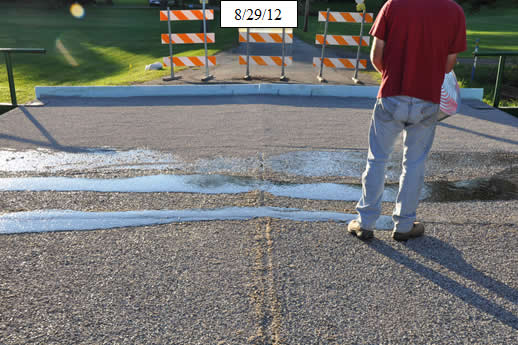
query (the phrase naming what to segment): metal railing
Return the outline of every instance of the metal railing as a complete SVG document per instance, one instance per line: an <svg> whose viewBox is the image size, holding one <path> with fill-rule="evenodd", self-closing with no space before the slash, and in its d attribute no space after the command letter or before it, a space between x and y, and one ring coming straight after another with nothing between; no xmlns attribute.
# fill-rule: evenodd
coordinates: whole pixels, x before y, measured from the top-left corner
<svg viewBox="0 0 518 345"><path fill-rule="evenodd" d="M16 107L17 105L16 92L15 88L13 71L12 66L11 53L34 53L45 54L46 50L42 48L0 48L0 52L3 52L5 55L6 66L8 77L9 86L12 106Z"/></svg>
<svg viewBox="0 0 518 345"><path fill-rule="evenodd" d="M480 56L491 57L499 57L499 61L495 86L495 90L493 100L493 107L498 108L500 100L501 90L502 79L505 66L505 61L507 56L518 56L518 52L507 52L503 51L489 52L479 52L475 51L473 54L475 58Z"/></svg>

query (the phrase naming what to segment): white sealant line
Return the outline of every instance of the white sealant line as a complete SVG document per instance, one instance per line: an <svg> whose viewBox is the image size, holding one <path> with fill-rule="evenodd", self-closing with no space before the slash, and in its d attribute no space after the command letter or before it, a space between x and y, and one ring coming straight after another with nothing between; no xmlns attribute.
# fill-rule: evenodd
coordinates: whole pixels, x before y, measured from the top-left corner
<svg viewBox="0 0 518 345"><path fill-rule="evenodd" d="M126 227L133 227L166 224L178 222L213 221L220 220L239 220L244 221L256 218L267 217L286 220L309 222L323 222L327 221L346 222L356 218L356 215L335 212L315 211L303 211L299 209L270 207L230 207L218 209L157 210L128 211L124 212L86 212L67 210L41 210L25 212L9 213L0 216L0 234L14 234L36 232L75 231L108 229ZM394 227L390 216L381 216L376 224L377 230L390 230Z"/></svg>
<svg viewBox="0 0 518 345"><path fill-rule="evenodd" d="M332 183L290 184L283 184L249 178L244 178L213 174L211 175L156 175L117 179L99 179L55 177L0 178L0 191L29 191L33 192L48 191L66 192L71 191L111 192L130 193L172 192L179 193L222 194L231 194L246 193L255 190L260 190L277 196L318 200L355 201L359 200L362 195L361 186ZM392 202L396 199L397 191L386 188L381 201ZM422 198L427 197L424 192Z"/></svg>
<svg viewBox="0 0 518 345"><path fill-rule="evenodd" d="M325 85L303 84L266 84L244 84L186 85L150 85L128 86L62 86L58 87L50 86L36 86L35 90L37 99L48 97L73 97L96 98L112 98L158 96L225 96L250 95L308 96L358 97L369 98L376 98L379 88L378 86ZM462 88L460 97L465 100L469 99L482 100L483 94L483 88Z"/></svg>

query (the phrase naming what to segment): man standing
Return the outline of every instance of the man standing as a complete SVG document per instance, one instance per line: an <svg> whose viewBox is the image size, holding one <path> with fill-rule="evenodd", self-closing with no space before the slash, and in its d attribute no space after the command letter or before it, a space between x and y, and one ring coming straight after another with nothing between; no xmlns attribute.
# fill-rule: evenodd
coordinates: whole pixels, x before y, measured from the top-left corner
<svg viewBox="0 0 518 345"><path fill-rule="evenodd" d="M456 62L457 53L466 50L466 31L465 18L462 8L452 0L388 0L380 11L370 32L374 36L371 54L371 60L376 70L382 74L382 79L370 126L368 158L366 168L362 176L362 197L357 205L358 218L348 223L348 231L361 239L372 238L376 221L381 213L381 201L384 189L385 165L401 132L403 132L403 160L398 193L393 213L394 229L392 236L395 240L405 240L423 235L424 225L415 221L420 192L424 183L425 162L433 142L439 109L441 87L445 74L452 70Z"/></svg>

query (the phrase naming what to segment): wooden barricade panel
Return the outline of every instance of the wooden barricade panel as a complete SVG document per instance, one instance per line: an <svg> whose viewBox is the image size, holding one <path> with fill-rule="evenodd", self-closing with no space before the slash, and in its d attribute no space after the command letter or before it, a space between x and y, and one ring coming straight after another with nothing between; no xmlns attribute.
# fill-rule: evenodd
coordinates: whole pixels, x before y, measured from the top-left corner
<svg viewBox="0 0 518 345"><path fill-rule="evenodd" d="M282 33L265 33L249 32L249 43L282 43ZM293 33L285 33L285 43L289 44L293 43ZM247 32L239 32L239 42L247 42Z"/></svg>
<svg viewBox="0 0 518 345"><path fill-rule="evenodd" d="M171 34L171 44L199 44L204 43L204 33L180 33L178 34ZM207 33L207 43L215 43L215 33ZM169 36L167 33L161 35L162 44L170 44Z"/></svg>
<svg viewBox="0 0 518 345"><path fill-rule="evenodd" d="M203 10L169 10L170 17L170 21L198 20L203 20ZM205 10L206 20L214 20L214 13L212 9L210 10ZM160 21L168 21L168 15L167 10L163 11L160 11Z"/></svg>
<svg viewBox="0 0 518 345"><path fill-rule="evenodd" d="M250 64L256 65L267 66L282 66L282 56L249 56ZM239 55L239 65L247 65L246 55ZM292 64L292 56L285 56L284 67Z"/></svg>
<svg viewBox="0 0 518 345"><path fill-rule="evenodd" d="M360 36L336 35L327 35L326 40L326 45L331 45L352 46L358 46L360 42ZM324 41L324 34L317 34L315 40L315 44L323 45ZM370 37L366 36L367 37L362 37L361 46L369 46L370 42Z"/></svg>
<svg viewBox="0 0 518 345"><path fill-rule="evenodd" d="M357 23L361 23L363 15L363 13L355 12L329 12L329 22L338 22ZM318 20L319 22L326 21L327 11L319 11ZM372 23L374 18L373 13L365 13L365 23Z"/></svg>
<svg viewBox="0 0 518 345"><path fill-rule="evenodd" d="M173 57L173 62L174 66L186 66L190 67L199 66L205 66L205 56L192 56L190 57ZM208 62L209 66L216 66L216 56L208 56ZM170 67L170 57L163 57L163 64L168 67Z"/></svg>
<svg viewBox="0 0 518 345"><path fill-rule="evenodd" d="M324 66L331 68L346 69L354 69L356 64L356 59L342 58L324 58ZM359 59L359 69L367 69L367 60L363 59ZM320 66L321 62L321 58L315 57L313 59L313 67Z"/></svg>

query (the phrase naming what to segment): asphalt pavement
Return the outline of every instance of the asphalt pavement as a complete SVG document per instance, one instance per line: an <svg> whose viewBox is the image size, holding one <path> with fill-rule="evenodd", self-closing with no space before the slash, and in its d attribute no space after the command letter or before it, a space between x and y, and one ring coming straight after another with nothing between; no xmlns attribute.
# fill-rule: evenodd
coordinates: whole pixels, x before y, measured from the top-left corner
<svg viewBox="0 0 518 345"><path fill-rule="evenodd" d="M164 224L107 228L88 231L68 231L80 223L98 222L110 213L119 212L128 219L135 210L216 210L232 207L281 210L286 213L302 210L354 214L355 202L314 198L310 186L333 183L358 185L366 157L368 127L374 100L366 98L249 95L245 96L94 98L56 97L43 99L45 106L20 107L0 116L1 177L5 183L26 177L39 177L42 184L56 177L82 178L91 181L155 175L221 175L238 179L243 186L251 185L249 179L308 187L306 197L277 196L259 189L230 194L209 194L202 189L219 187L210 178L196 185L202 192L125 192L29 190L0 191L0 228L7 233L3 219L26 213L25 222L40 219L46 210L83 211L83 218L70 218L68 230L0 235L0 251L4 260L0 270L0 344L229 344L512 344L518 337L518 205L517 197L518 119L475 100L465 102L459 114L440 123L427 167L427 183L452 183L455 188L446 188L442 201L424 200L418 208L418 218L426 225L425 237L400 243L392 240L389 231L376 231L374 239L365 243L347 234L345 222L283 219L268 216L239 221L225 216L212 221L174 221ZM387 166L387 183L397 184L401 155L400 146ZM486 192L499 187L503 180L507 195L483 201ZM457 197L463 189L480 191L461 201ZM391 216L393 202L383 202L383 215Z"/></svg>

